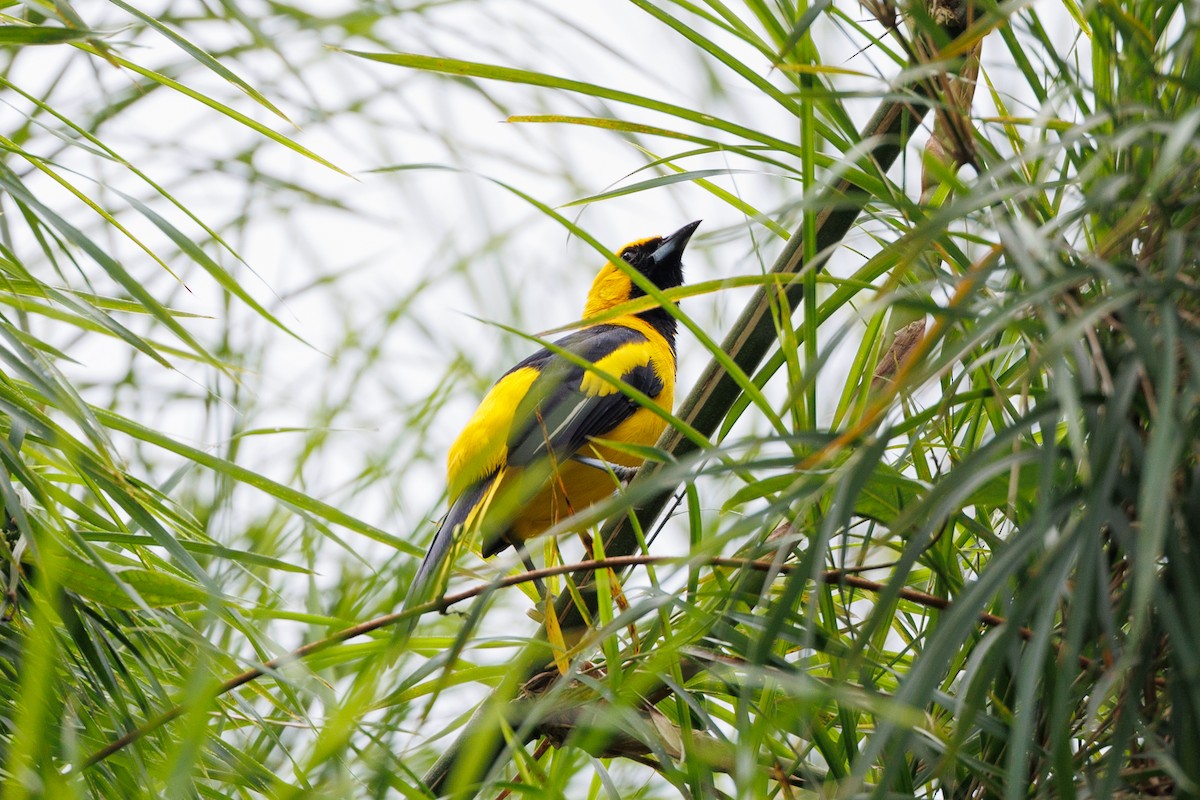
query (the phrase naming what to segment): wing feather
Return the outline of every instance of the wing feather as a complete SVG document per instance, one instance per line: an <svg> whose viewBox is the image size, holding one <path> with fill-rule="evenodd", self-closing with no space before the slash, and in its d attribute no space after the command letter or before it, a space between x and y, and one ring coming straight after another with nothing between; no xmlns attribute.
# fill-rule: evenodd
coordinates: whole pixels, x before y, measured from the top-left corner
<svg viewBox="0 0 1200 800"><path fill-rule="evenodd" d="M540 360L540 372L518 407L509 437L507 463L512 466L528 467L552 455L557 459L570 458L592 437L602 437L631 416L639 407L638 403L611 384L559 355L543 351L547 355ZM647 396L655 398L665 387L650 362L649 342L641 332L621 326L603 325L581 331L555 344L604 369Z"/></svg>

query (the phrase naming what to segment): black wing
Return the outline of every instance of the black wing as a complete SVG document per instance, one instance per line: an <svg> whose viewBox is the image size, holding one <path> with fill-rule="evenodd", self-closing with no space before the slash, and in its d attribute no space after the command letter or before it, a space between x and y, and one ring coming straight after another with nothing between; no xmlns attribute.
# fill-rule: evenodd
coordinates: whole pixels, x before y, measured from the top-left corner
<svg viewBox="0 0 1200 800"><path fill-rule="evenodd" d="M568 458L579 450L590 437L602 437L631 416L639 407L638 403L618 390L607 394L589 393L582 388L585 369L544 348L513 368L536 367L539 374L516 411L508 443L507 464L515 466L528 466L545 459L552 451L556 459ZM647 338L638 331L620 325L600 325L577 332L555 342L556 346L594 364L623 347L646 345ZM616 376L650 398L656 397L665 387L648 360Z"/></svg>

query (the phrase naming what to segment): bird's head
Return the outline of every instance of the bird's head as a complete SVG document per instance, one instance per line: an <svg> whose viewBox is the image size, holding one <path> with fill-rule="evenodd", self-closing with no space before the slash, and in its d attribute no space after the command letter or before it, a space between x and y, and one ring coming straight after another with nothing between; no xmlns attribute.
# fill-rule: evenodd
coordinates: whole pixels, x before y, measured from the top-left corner
<svg viewBox="0 0 1200 800"><path fill-rule="evenodd" d="M618 254L623 260L643 274L660 289L666 290L683 284L682 254L691 236L700 224L698 220L688 224L666 237L656 236L631 242L620 249ZM644 291L634 283L621 267L609 262L598 274L589 292L584 318L599 315L618 305L645 295ZM658 308L659 313L667 313Z"/></svg>

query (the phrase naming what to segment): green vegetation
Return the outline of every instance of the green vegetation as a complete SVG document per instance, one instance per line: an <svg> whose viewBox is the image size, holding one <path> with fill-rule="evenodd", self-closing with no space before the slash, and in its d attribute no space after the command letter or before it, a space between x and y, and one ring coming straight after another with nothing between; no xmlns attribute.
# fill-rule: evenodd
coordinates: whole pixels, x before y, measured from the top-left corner
<svg viewBox="0 0 1200 800"><path fill-rule="evenodd" d="M457 797L1192 797L1200 793L1200 16L1188 2L915 3L653 2L575 6L458 2L91 4L0 1L0 455L5 508L0 635L0 792L5 797L425 797L424 784ZM671 428L627 490L584 514L591 551L571 529L537 547L562 620L545 632L537 599L516 558L461 558L446 601L418 608L410 637L396 612L440 514L444 450L484 389L552 326L568 325L608 248L701 218L680 300L680 390Z"/></svg>

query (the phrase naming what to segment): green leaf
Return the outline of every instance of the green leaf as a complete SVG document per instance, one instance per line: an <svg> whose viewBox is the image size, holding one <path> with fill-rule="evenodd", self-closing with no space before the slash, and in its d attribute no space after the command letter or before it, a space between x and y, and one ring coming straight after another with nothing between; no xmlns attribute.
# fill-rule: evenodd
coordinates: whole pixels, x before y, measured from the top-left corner
<svg viewBox="0 0 1200 800"><path fill-rule="evenodd" d="M22 26L10 24L0 24L0 47L18 47L30 45L46 45L82 41L95 38L102 35L95 31L49 26Z"/></svg>
<svg viewBox="0 0 1200 800"><path fill-rule="evenodd" d="M66 557L58 563L58 579L64 588L88 600L110 608L133 611L142 607L135 598L140 598L147 608L160 608L191 603L205 603L210 595L200 586L163 571L134 568L112 568L108 571L87 563L78 558Z"/></svg>

